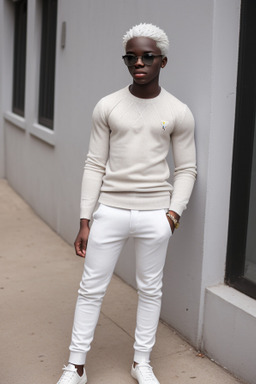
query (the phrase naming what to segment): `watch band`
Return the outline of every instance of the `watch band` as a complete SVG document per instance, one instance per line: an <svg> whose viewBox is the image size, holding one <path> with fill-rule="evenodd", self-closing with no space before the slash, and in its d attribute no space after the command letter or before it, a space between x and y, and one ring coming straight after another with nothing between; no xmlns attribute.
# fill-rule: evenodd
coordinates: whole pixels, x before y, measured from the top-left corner
<svg viewBox="0 0 256 384"><path fill-rule="evenodd" d="M171 219L174 224L175 229L177 229L179 227L179 223L177 219L171 214L170 214L168 211L166 215Z"/></svg>

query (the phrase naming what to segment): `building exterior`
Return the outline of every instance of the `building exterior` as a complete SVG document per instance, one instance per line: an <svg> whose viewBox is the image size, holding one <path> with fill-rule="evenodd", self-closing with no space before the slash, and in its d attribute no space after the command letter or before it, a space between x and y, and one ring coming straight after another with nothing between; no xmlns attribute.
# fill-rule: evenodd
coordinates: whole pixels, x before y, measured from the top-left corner
<svg viewBox="0 0 256 384"><path fill-rule="evenodd" d="M162 318L179 332L194 346L236 375L251 384L256 383L255 357L256 353L256 250L254 237L256 209L254 199L256 166L254 137L255 117L255 70L256 66L253 21L256 6L249 0L83 0L0 0L0 177L6 178L11 185L52 228L72 244L79 226L79 206L81 179L89 139L93 107L100 98L129 84L131 78L121 60L123 52L122 36L131 26L141 22L150 22L164 28L170 39L169 63L161 75L161 85L190 106L195 117L198 166L198 177L188 209L183 215L180 228L170 242L165 270ZM115 272L135 287L133 245L128 243L121 256Z"/></svg>

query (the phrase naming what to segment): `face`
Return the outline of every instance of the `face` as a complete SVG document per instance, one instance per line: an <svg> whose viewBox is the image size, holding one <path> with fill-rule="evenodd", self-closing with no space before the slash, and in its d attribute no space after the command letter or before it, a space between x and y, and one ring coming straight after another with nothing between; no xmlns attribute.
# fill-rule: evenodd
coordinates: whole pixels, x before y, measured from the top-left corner
<svg viewBox="0 0 256 384"><path fill-rule="evenodd" d="M167 62L167 58L155 57L152 65L145 65L140 57L134 65L128 68L129 71L135 83L142 85L147 84L154 81L158 83L159 75L161 68L165 67ZM156 45L155 41L147 37L136 37L127 41L126 50L126 54L132 54L137 56L141 56L146 53L149 53L155 55L161 55L161 51Z"/></svg>

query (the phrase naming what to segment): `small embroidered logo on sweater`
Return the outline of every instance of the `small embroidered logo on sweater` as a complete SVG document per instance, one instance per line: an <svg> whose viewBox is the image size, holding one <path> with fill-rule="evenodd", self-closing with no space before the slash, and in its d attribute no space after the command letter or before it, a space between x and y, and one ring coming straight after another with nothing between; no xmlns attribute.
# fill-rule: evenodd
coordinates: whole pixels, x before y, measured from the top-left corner
<svg viewBox="0 0 256 384"><path fill-rule="evenodd" d="M165 132L168 122L169 121L164 121L166 120L162 121L161 120L162 128Z"/></svg>

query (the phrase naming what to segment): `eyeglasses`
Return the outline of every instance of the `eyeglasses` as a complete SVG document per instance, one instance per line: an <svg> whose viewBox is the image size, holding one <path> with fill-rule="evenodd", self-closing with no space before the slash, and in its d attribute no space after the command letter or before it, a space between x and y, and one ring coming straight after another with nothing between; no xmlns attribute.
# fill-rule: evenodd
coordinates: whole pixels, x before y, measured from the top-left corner
<svg viewBox="0 0 256 384"><path fill-rule="evenodd" d="M121 57L123 58L124 62L128 67L136 64L139 58L141 59L144 64L149 66L153 64L154 59L157 57L163 57L163 55L154 55L150 53L146 53L141 56L137 56L132 54L127 54Z"/></svg>

